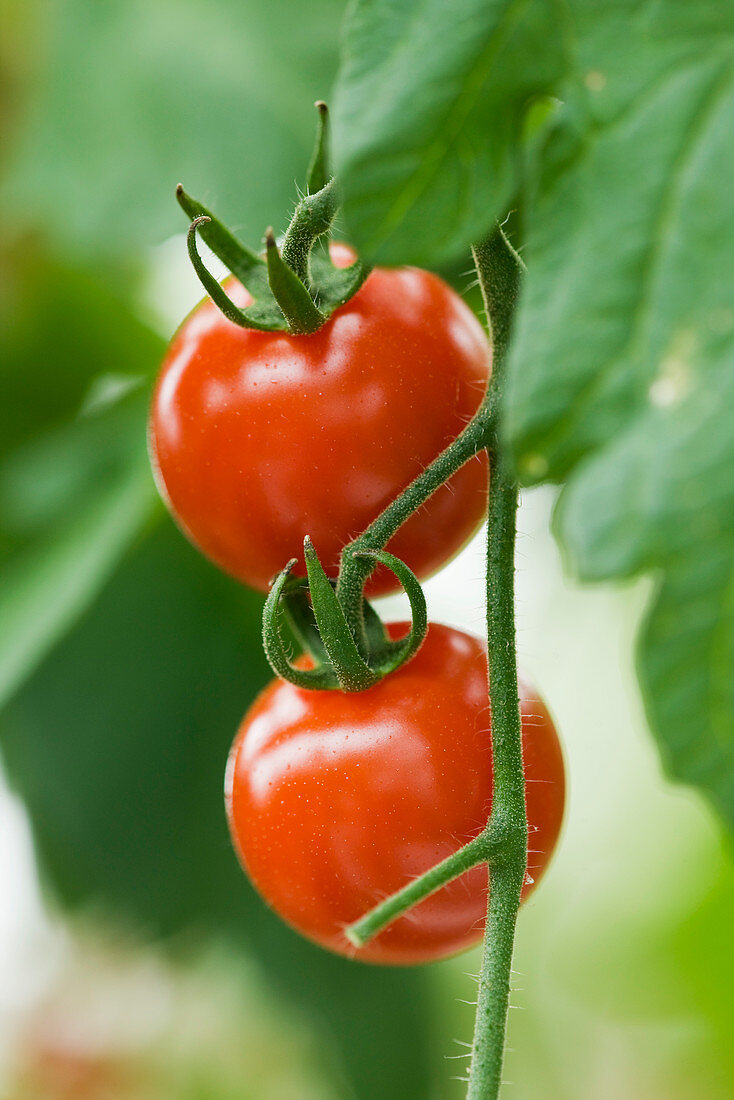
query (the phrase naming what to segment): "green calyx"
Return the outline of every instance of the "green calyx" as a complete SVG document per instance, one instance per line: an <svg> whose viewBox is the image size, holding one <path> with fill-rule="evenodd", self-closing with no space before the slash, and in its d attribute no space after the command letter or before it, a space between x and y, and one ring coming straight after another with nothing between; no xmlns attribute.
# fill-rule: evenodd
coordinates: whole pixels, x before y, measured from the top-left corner
<svg viewBox="0 0 734 1100"><path fill-rule="evenodd" d="M352 633L337 596L334 584L326 575L308 535L303 543L307 578L291 577L291 571L297 560L293 558L275 579L265 604L263 615L263 638L266 655L276 674L300 687L319 690L339 690L351 692L366 690L407 661L416 653L426 635L428 624L425 597L417 578L401 560L383 550L358 551L358 556L367 557L375 564L383 564L395 574L409 598L412 616L411 629L405 637L397 640L390 639L380 618L365 598L362 602L362 628L359 639ZM283 615L298 643L311 657L313 668L305 669L294 666L289 659L281 627Z"/></svg>
<svg viewBox="0 0 734 1100"><path fill-rule="evenodd" d="M330 172L328 110L321 101L316 104L319 122L316 143L308 173L306 194L300 199L279 247L272 229L266 231L264 256L244 245L202 204L188 195L180 183L176 190L177 201L191 220L187 241L189 256L202 285L225 316L238 326L263 331L282 331L302 335L316 332L336 310L355 294L372 269L358 261L346 268L337 268L330 259L328 242L338 209L336 182ZM207 268L197 248L197 234L251 295L252 303L244 308L238 307Z"/></svg>

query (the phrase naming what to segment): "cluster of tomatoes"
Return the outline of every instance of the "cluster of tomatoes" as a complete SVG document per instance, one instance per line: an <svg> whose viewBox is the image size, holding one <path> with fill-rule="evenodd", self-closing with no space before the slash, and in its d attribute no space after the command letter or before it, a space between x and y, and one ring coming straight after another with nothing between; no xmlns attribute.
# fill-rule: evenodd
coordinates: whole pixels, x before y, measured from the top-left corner
<svg viewBox="0 0 734 1100"><path fill-rule="evenodd" d="M359 291L315 333L304 335L239 328L206 299L186 319L170 344L155 391L150 422L150 451L159 487L180 527L203 552L236 578L263 591L310 534L328 573L335 577L341 551L458 435L481 403L490 372L491 353L484 331L467 306L444 282L429 272L408 268L373 271ZM426 962L454 953L481 938L486 909L488 869L481 864L438 890L357 951L343 934L345 926L481 832L488 818L493 785L486 649L479 638L433 623L420 650L411 661L364 692L310 691L276 679L246 714L230 754L226 777L226 805L233 841L244 866L266 900L291 925L326 948L373 962L399 964ZM459 550L479 526L486 511L487 463L483 452L456 472L398 532L387 546L422 579L434 572ZM542 871L557 840L564 804L563 764L555 731L543 704L525 687L521 693L530 849L526 892ZM368 596L390 592L392 576L378 569L367 583ZM225 284L233 301L244 309L252 299L233 278ZM335 265L347 266L354 258L344 246L331 246ZM404 624L389 625L392 638L406 632Z"/></svg>

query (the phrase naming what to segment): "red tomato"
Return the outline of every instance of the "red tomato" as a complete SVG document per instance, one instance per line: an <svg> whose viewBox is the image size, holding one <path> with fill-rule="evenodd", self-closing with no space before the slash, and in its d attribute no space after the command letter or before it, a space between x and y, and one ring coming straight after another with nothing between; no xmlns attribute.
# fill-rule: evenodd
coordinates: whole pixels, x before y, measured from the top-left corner
<svg viewBox="0 0 734 1100"><path fill-rule="evenodd" d="M333 951L375 963L408 964L433 961L465 949L481 938L486 914L488 876L484 865L470 870L404 915L358 951L344 937L342 928L478 834L486 824L491 804L492 769L488 703L486 648L479 639L444 625L431 624L424 644L412 661L367 691L348 695L333 691L307 691L277 680L264 690L245 717L231 750L224 787L230 831L242 864L265 899L282 918L307 937ZM527 802L530 831L527 894L543 872L558 838L564 807L564 766L556 732L544 706L526 686L522 688L522 706ZM405 624L391 624L392 637L405 633Z"/></svg>
<svg viewBox="0 0 734 1100"><path fill-rule="evenodd" d="M205 554L238 579L262 591L291 557L302 557L303 536L310 534L326 570L335 576L342 547L361 532L460 432L480 404L489 376L491 353L484 330L464 302L438 276L416 269L375 269L355 297L337 311L317 333L305 336L244 330L227 320L209 298L203 301L181 325L165 357L153 399L149 433L151 456L160 491L182 529ZM407 562L420 578L430 575L463 546L481 523L486 505L486 461L483 453L460 469L393 538L387 548ZM374 576L367 590L373 595L396 589L394 577L384 569ZM224 286L240 307L252 301L245 289L232 278ZM344 267L354 259L350 249L335 247L334 261Z"/></svg>

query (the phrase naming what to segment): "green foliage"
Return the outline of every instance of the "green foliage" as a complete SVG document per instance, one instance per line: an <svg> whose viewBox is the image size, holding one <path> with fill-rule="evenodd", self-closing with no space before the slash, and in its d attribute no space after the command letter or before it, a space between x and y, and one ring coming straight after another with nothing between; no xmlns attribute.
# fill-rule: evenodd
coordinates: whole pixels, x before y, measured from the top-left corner
<svg viewBox="0 0 734 1100"><path fill-rule="evenodd" d="M704 789L731 824L734 820L734 602L731 595L734 572L734 312L730 306L734 221L728 182L734 174L731 2L592 5L576 0L563 9L550 4L477 5L483 16L468 20L470 4L441 6L428 26L408 3L357 3L351 22L337 108L350 222L359 244L392 260L436 262L482 233L518 194L527 273L508 370L507 441L523 483L566 482L555 524L572 568L585 580L614 579L652 572L657 588L639 644L639 667L649 718L670 774Z"/></svg>
<svg viewBox="0 0 734 1100"><path fill-rule="evenodd" d="M144 445L146 395L141 388L160 358L162 343L135 318L115 294L76 271L29 251L10 257L16 276L0 298L0 369L7 400L0 407L0 558L3 564L3 584L0 590L0 706L90 603L157 506Z"/></svg>
<svg viewBox="0 0 734 1100"><path fill-rule="evenodd" d="M734 172L734 85L731 56L732 5L672 5L643 16L619 4L605 18L581 21L574 87L544 157L529 216L528 279L519 317L509 400L510 435L519 468L525 479L567 480L555 523L574 570L584 579L599 580L653 573L657 587L639 643L639 671L650 721L669 774L704 789L730 824L734 824L734 477L734 313L731 304L734 215L727 182Z"/></svg>
<svg viewBox="0 0 734 1100"><path fill-rule="evenodd" d="M562 71L564 45L556 30L563 17L545 0L421 0L409 2L373 0L355 4L346 28L344 57L335 95L334 140L339 177L345 190L345 215L352 238L369 261L408 262L429 266L453 259L487 231L494 219L503 214L520 184L518 150L529 100L544 91Z"/></svg>

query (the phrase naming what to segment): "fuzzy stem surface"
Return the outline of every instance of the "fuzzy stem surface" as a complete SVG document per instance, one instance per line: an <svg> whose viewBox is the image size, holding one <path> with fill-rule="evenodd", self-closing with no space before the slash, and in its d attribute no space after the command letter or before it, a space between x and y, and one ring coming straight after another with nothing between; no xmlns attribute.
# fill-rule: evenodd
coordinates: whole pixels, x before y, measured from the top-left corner
<svg viewBox="0 0 734 1100"><path fill-rule="evenodd" d="M515 551L518 486L501 449L504 369L518 294L523 263L500 229L473 252L492 333L495 359L492 386L495 413L490 453L493 464L488 499L486 587L489 691L492 724L493 778L492 806L488 828L503 837L502 847L489 858L489 900L478 989L476 1021L471 1056L467 1100L497 1100L501 1089L515 930L527 864L527 841L528 835L516 651L515 605Z"/></svg>
<svg viewBox="0 0 734 1100"><path fill-rule="evenodd" d="M345 935L358 949L405 912L465 872L488 860L496 844L486 830L442 861L411 881L402 889L391 895L364 916L345 929Z"/></svg>
<svg viewBox="0 0 734 1100"><path fill-rule="evenodd" d="M527 825L515 640L514 571L515 521L518 497L517 487L500 465L493 473L488 512L487 598L488 645L493 755L493 792L490 824L503 838L502 846L489 858L490 890L481 969L479 979L475 1033L472 1049L467 1100L496 1100L501 1086L515 928L527 863Z"/></svg>
<svg viewBox="0 0 734 1100"><path fill-rule="evenodd" d="M476 414L459 436L378 516L368 528L342 551L340 568L336 591L351 630L357 639L363 635L362 596L364 585L375 564L359 557L363 551L382 549L404 522L443 484L462 466L484 448L491 433L493 414L491 396L489 390Z"/></svg>

